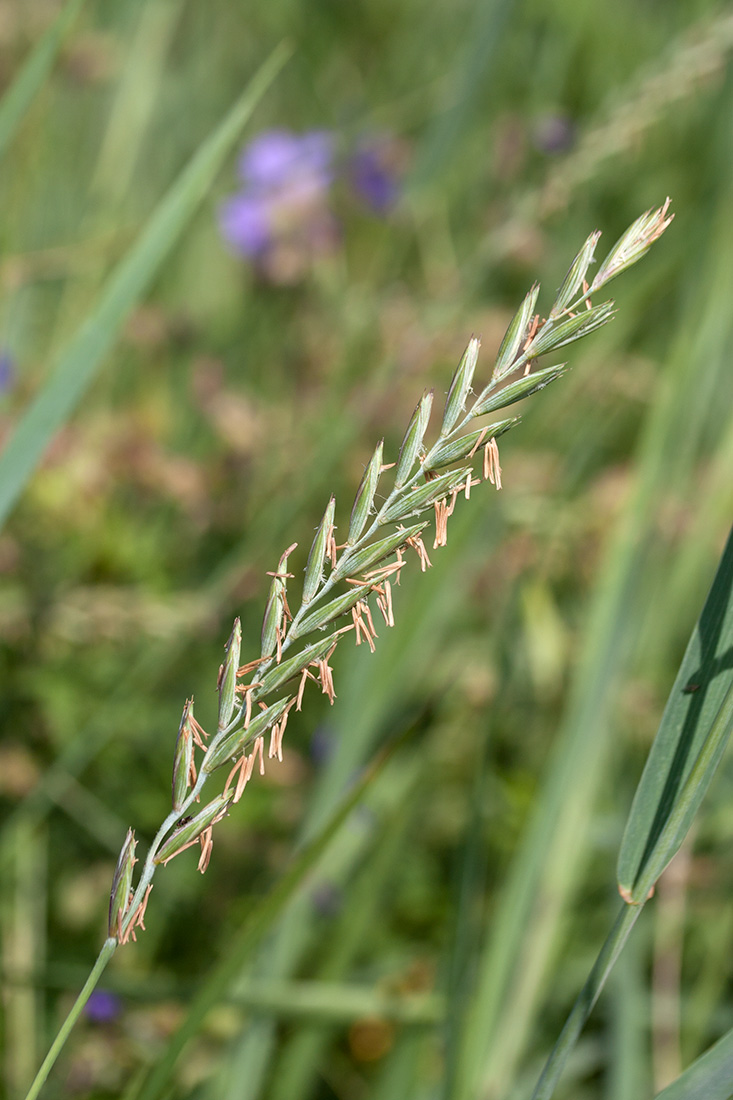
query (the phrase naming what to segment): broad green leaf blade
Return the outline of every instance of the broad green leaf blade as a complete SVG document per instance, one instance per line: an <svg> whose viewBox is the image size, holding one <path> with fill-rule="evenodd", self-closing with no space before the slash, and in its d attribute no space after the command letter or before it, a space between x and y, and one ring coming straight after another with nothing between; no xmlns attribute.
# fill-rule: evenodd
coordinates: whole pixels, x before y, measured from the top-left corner
<svg viewBox="0 0 733 1100"><path fill-rule="evenodd" d="M731 532L713 584L677 675L634 799L622 842L617 868L619 889L624 897L638 902L655 880L647 881L651 871L657 876L679 847L703 798L731 731L730 694L733 681L733 536Z"/></svg>
<svg viewBox="0 0 733 1100"><path fill-rule="evenodd" d="M691 771L676 794L673 806L656 841L651 849L635 884L634 899L637 903L650 892L660 875L682 845L701 801L705 794L724 751L733 728L733 682L729 688Z"/></svg>
<svg viewBox="0 0 733 1100"><path fill-rule="evenodd" d="M217 173L255 107L289 56L290 48L282 43L264 63L217 128L201 146L157 207L137 240L109 277L94 308L57 361L49 378L22 419L0 459L0 527L5 520L39 462L51 438L73 411L96 374L129 313L146 290L207 192Z"/></svg>
<svg viewBox="0 0 733 1100"><path fill-rule="evenodd" d="M0 158L12 140L35 96L43 84L51 68L68 29L86 0L69 0L55 20L40 39L0 101Z"/></svg>
<svg viewBox="0 0 733 1100"><path fill-rule="evenodd" d="M733 1094L733 1028L687 1068L683 1074L657 1095L656 1100L728 1100Z"/></svg>

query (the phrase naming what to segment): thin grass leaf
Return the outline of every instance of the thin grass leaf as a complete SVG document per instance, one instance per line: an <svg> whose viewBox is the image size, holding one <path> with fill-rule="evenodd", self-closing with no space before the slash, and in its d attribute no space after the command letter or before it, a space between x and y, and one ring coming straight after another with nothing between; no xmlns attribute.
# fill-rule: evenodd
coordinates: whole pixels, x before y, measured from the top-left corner
<svg viewBox="0 0 733 1100"><path fill-rule="evenodd" d="M380 441L364 473L353 504L347 541L348 545L352 545L357 541L363 530L369 516L373 503L381 470L383 453L383 441Z"/></svg>
<svg viewBox="0 0 733 1100"><path fill-rule="evenodd" d="M606 324L614 314L614 301L610 300L562 321L548 320L526 349L525 355L528 360L536 358L548 352L580 339Z"/></svg>
<svg viewBox="0 0 733 1100"><path fill-rule="evenodd" d="M601 235L600 231L595 231L589 236L573 262L559 290L549 317L553 318L559 315L576 300L582 288L589 266L593 262L595 249Z"/></svg>
<svg viewBox="0 0 733 1100"><path fill-rule="evenodd" d="M619 889L623 897L635 901L643 900L654 881L678 849L706 792L733 727L733 535L732 531L700 618L692 636L668 701L635 796L623 838L617 868Z"/></svg>
<svg viewBox="0 0 733 1100"><path fill-rule="evenodd" d="M409 538L419 535L427 525L426 521L407 528L401 529L387 537L342 560L334 572L334 579L340 579L344 577L361 573L390 555Z"/></svg>
<svg viewBox="0 0 733 1100"><path fill-rule="evenodd" d="M477 400L471 411L472 417L478 417L505 407L539 391L561 376L566 370L566 364L561 364L533 372L511 384L495 391L484 391Z"/></svg>
<svg viewBox="0 0 733 1100"><path fill-rule="evenodd" d="M0 158L5 153L33 100L49 73L67 32L86 0L68 0L54 21L40 39L17 75L0 100Z"/></svg>
<svg viewBox="0 0 733 1100"><path fill-rule="evenodd" d="M155 0L155 3L138 4L139 13L133 34L125 50L125 58L109 109L104 135L89 183L89 197L92 201L90 215L95 218L95 205L110 212L123 203L133 181L145 166L140 160L142 149L163 94L168 71L167 61L185 0Z"/></svg>
<svg viewBox="0 0 733 1100"><path fill-rule="evenodd" d="M465 483L467 475L471 472L471 467L464 467L459 470L450 471L436 478L429 481L394 501L379 514L379 520L380 524L399 521L410 515L418 514L428 507Z"/></svg>
<svg viewBox="0 0 733 1100"><path fill-rule="evenodd" d="M715 268L701 285L686 319L684 338L671 352L669 389L650 408L640 448L643 458L622 520L615 528L589 611L587 630L578 648L579 662L568 709L559 725L550 773L539 792L519 851L510 869L506 889L499 898L481 967L474 1015L467 1028L461 1100L484 1094L507 1095L530 1036L542 1020L552 948L584 880L582 874L591 810L606 775L612 727L610 720L627 672L631 640L638 635L644 604L639 595L649 586L645 566L660 497L678 469L689 476L710 429L710 397L726 386L728 325L721 327L725 298L730 296L730 275L703 252L705 268ZM713 238L731 237L728 191L724 192L712 232ZM712 365L714 375L701 387L700 379ZM538 911L532 901L541 895L547 902ZM683 467L678 463L681 443L684 447ZM690 425L680 440L679 424Z"/></svg>
<svg viewBox="0 0 733 1100"><path fill-rule="evenodd" d="M526 339L534 312L540 288L539 284L534 284L528 293L509 326L500 347L491 379L496 380L500 379L511 370Z"/></svg>
<svg viewBox="0 0 733 1100"><path fill-rule="evenodd" d="M574 1048L611 971L623 948L643 906L623 906L598 955L586 982L577 998L554 1048L546 1063L532 1096L532 1100L550 1100L569 1056Z"/></svg>
<svg viewBox="0 0 733 1100"><path fill-rule="evenodd" d="M458 418L465 408L465 403L472 384L480 348L480 341L476 338L472 338L455 372L447 395L441 430L441 437L448 435L457 422Z"/></svg>
<svg viewBox="0 0 733 1100"><path fill-rule="evenodd" d="M345 1011L348 1007L348 981L367 937L379 921L388 898L404 874L404 861L410 850L410 829L414 824L418 801L417 782L429 783L427 761L418 754L403 757L391 770L391 780L388 791L384 782L373 789L370 805L375 812L375 826L349 854L348 861L351 871L345 879L348 884L339 913L331 921L327 953L319 962L312 977L315 988L324 992L333 991L332 1004L336 1006L338 998ZM319 1015L315 1012L292 1035L284 1039L268 1092L268 1100L290 1100L311 1095L333 1037L332 1029L315 1026ZM227 1100L240 1100L233 1088L227 1095ZM332 859L338 867L338 852L334 850ZM344 881L334 866L336 881ZM389 1008L383 1018L391 1019Z"/></svg>
<svg viewBox="0 0 733 1100"><path fill-rule="evenodd" d="M423 443L424 436L427 429L432 408L434 394L432 390L423 395L414 412L403 440L400 451L394 482L395 488L402 488L408 479Z"/></svg>
<svg viewBox="0 0 733 1100"><path fill-rule="evenodd" d="M429 453L423 465L425 471L435 470L461 460L469 456L479 442L488 442L493 438L497 438L521 421L521 417L513 417L477 430L455 440L436 444Z"/></svg>
<svg viewBox="0 0 733 1100"><path fill-rule="evenodd" d="M343 735L337 738L333 754L319 774L303 831L306 837L311 836L322 824L355 774L359 775L375 745L390 725L409 684L420 685L425 670L440 660L442 640L455 612L455 592L443 583L429 579L427 598L424 584L406 584L400 596L401 613L393 632L386 636L368 661L360 661L358 652L350 647L342 659L348 662L339 711L347 716L340 725ZM310 956L308 944L318 940L322 923L308 898L300 896L288 910L272 934L271 945L258 960L259 972L269 977L299 974ZM467 507L456 512L451 538L436 569L451 575L461 575L468 586L477 566L476 555L468 551L475 518ZM242 1052L242 1063L254 1068L250 1077L225 1094L227 1100L257 1100L265 1088L262 1080L269 1068L269 1058L258 1059L264 1043L269 1047L275 1029L271 1021L264 1021L261 1030L252 1028ZM491 525L482 544L481 560L494 544L498 531ZM335 851L324 874L331 880Z"/></svg>
<svg viewBox="0 0 733 1100"><path fill-rule="evenodd" d="M309 553L305 574L302 596L302 601L304 605L310 602L321 584L328 539L333 525L335 506L335 498L332 496L327 507Z"/></svg>
<svg viewBox="0 0 733 1100"><path fill-rule="evenodd" d="M372 582L354 587L347 592L325 604L322 608L313 611L302 619L296 628L290 630L290 638L300 637L322 627L350 610L372 589Z"/></svg>
<svg viewBox="0 0 733 1100"><path fill-rule="evenodd" d="M268 58L214 132L201 146L156 208L138 239L107 280L96 305L55 364L49 377L23 417L0 459L0 526L4 522L38 464L52 437L74 410L104 361L131 310L143 295L203 199L257 104L289 56L290 48L281 44Z"/></svg>
<svg viewBox="0 0 733 1100"><path fill-rule="evenodd" d="M441 189L444 176L456 162L456 156L470 120L487 94L487 86L496 81L501 67L498 63L505 45L507 28L511 26L512 0L498 0L494 3L476 5L463 34L460 52L455 61L455 87L452 93L443 99L440 110L436 111L419 144L408 184L411 191L427 187Z"/></svg>

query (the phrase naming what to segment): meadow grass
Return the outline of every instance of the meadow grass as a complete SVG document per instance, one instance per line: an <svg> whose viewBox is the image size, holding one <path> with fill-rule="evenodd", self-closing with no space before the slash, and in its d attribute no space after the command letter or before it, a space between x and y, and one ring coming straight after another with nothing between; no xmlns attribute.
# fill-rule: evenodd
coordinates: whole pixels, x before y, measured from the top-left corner
<svg viewBox="0 0 733 1100"><path fill-rule="evenodd" d="M216 725L215 657L239 610L243 661L259 656L262 611L282 550L296 538L297 573L332 492L345 538L350 504L377 438L394 460L416 396L435 386L435 420L467 334L481 333L484 384L513 311L535 278L544 283L545 315L570 255L594 224L609 244L640 211L671 191L678 213L673 234L619 285L615 322L571 350L574 370L528 403L522 427L502 441L503 493L478 486L458 506L429 572L405 569L392 629L380 628L375 651L342 643L334 656L336 702L312 694L289 720L282 757L216 827L213 859L202 878L188 852L157 874L145 932L103 974L108 1001L81 1019L46 1089L48 1095L353 1096L527 1097L619 908L613 870L637 781L730 523L730 92L727 13L700 4L696 23L630 6L582 13L566 0L537 11L490 7L349 11L279 2L248 13L220 0L205 13L173 0L127 0L110 10L89 1L57 10L28 4L7 23L3 147L3 352L12 364L2 406L5 437L2 625L7 731L1 744L5 1091L22 1097L99 949L104 895L129 823L151 838L167 809L176 710L193 692L203 726ZM724 758L695 827L637 925L595 1016L569 1055L557 1096L654 1096L730 1026L726 860L729 768ZM338 232L330 248L261 270L228 252L216 226L220 202L235 190L235 144L271 127L335 132L340 165L362 139L388 136L401 199L385 213L360 205L345 170L328 196ZM285 35L293 56L263 94L241 139L235 123L204 164L205 141ZM728 1040L665 1095L728 1095ZM151 253L141 247L192 164L202 173ZM722 751L725 732L696 688L681 699L702 712L696 745ZM639 843L623 842L621 887L632 892ZM19 461L11 431L42 403ZM374 774L361 771L385 741L396 745ZM110 293L131 266L123 297Z"/></svg>

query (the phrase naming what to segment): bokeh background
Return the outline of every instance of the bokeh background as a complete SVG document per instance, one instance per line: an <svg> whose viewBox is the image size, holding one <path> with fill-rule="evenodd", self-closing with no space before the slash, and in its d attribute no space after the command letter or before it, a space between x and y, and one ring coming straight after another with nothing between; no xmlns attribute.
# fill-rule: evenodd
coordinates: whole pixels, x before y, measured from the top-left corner
<svg viewBox="0 0 733 1100"><path fill-rule="evenodd" d="M569 351L573 371L525 404L523 423L502 441L503 491L484 485L458 509L432 571L405 570L392 631L382 630L375 654L344 643L335 655L336 705L314 694L287 726L285 762L255 783L219 830L210 869L201 877L189 852L157 875L144 935L118 953L47 1085L47 1097L135 1097L249 914L285 872L299 843L326 821L350 780L384 743L404 738L366 798L177 1059L165 1095L223 1100L525 1099L614 918L614 862L633 791L730 523L733 452L733 9L703 0L561 0L413 1L87 0L72 23L48 76L5 154L0 177L0 431L6 440L158 201L273 48L287 38L293 51L74 414L57 434L0 535L3 1087L9 1100L22 1094L102 944L111 871L128 825L148 840L168 810L172 751L183 699L193 693L204 725L215 715L215 677L234 614L243 617L243 660L256 656L268 578L285 546L297 540L296 574L331 492L342 524L377 439L393 459L412 409L425 387L442 394L470 335L481 335L484 378L512 313L535 278L545 285L545 309L581 242L596 227L608 246L638 214L672 196L677 220L643 263L615 283L616 321ZM661 881L572 1059L557 1095L582 1100L652 1096L732 1024L733 771L725 759L689 842ZM7 88L62 7L55 0L0 1L0 82Z"/></svg>

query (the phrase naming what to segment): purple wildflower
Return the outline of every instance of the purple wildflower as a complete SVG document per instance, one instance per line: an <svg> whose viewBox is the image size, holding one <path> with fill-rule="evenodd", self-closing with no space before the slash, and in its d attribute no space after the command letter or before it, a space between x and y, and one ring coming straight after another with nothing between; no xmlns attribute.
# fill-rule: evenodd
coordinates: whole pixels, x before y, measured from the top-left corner
<svg viewBox="0 0 733 1100"><path fill-rule="evenodd" d="M261 275L275 283L292 284L304 276L315 261L333 252L340 242L340 227L331 208L331 192L337 169L346 176L353 191L376 213L383 215L395 204L399 196L405 158L405 148L392 136L382 135L360 142L353 156L340 165L336 163L334 134L325 130L312 130L300 135L280 128L260 133L243 149L239 162L240 190L223 203L219 215L220 230L224 239L235 252L251 260Z"/></svg>
<svg viewBox="0 0 733 1100"><path fill-rule="evenodd" d="M535 125L532 139L535 146L539 151L548 155L557 155L569 151L575 143L576 137L576 127L572 120L567 116L559 114L545 114Z"/></svg>
<svg viewBox="0 0 733 1100"><path fill-rule="evenodd" d="M241 193L227 200L222 206L220 212L220 225L223 236L238 252L250 257L257 257L267 249L271 241L272 231L268 200Z"/></svg>
<svg viewBox="0 0 733 1100"><path fill-rule="evenodd" d="M326 763L332 757L335 745L333 733L324 726L317 726L314 730L311 736L310 749L310 754L314 763L318 765Z"/></svg>
<svg viewBox="0 0 733 1100"><path fill-rule="evenodd" d="M377 213L382 214L389 210L396 202L400 193L398 166L396 162L394 143L389 140L381 139L361 146L352 158L350 168L353 189L362 200Z"/></svg>
<svg viewBox="0 0 733 1100"><path fill-rule="evenodd" d="M107 1023L112 1021L121 1013L121 999L112 992L98 989L91 994L84 1010L86 1016L96 1023Z"/></svg>
<svg viewBox="0 0 733 1100"><path fill-rule="evenodd" d="M11 389L15 378L15 366L12 358L8 351L4 349L0 349L0 393L5 393Z"/></svg>
<svg viewBox="0 0 733 1100"><path fill-rule="evenodd" d="M262 270L276 281L291 281L301 274L311 256L330 251L337 236L337 227L327 204L333 177L333 136L325 131L310 131L300 136L283 130L271 130L260 135L247 145L242 154L239 166L243 189L223 204L220 213L221 233L235 251L257 262Z"/></svg>
<svg viewBox="0 0 733 1100"><path fill-rule="evenodd" d="M259 135L245 149L240 159L240 175L246 185L261 195L292 186L294 181L306 178L325 191L332 181L333 137L326 131L311 131L299 136L283 130L272 130Z"/></svg>

